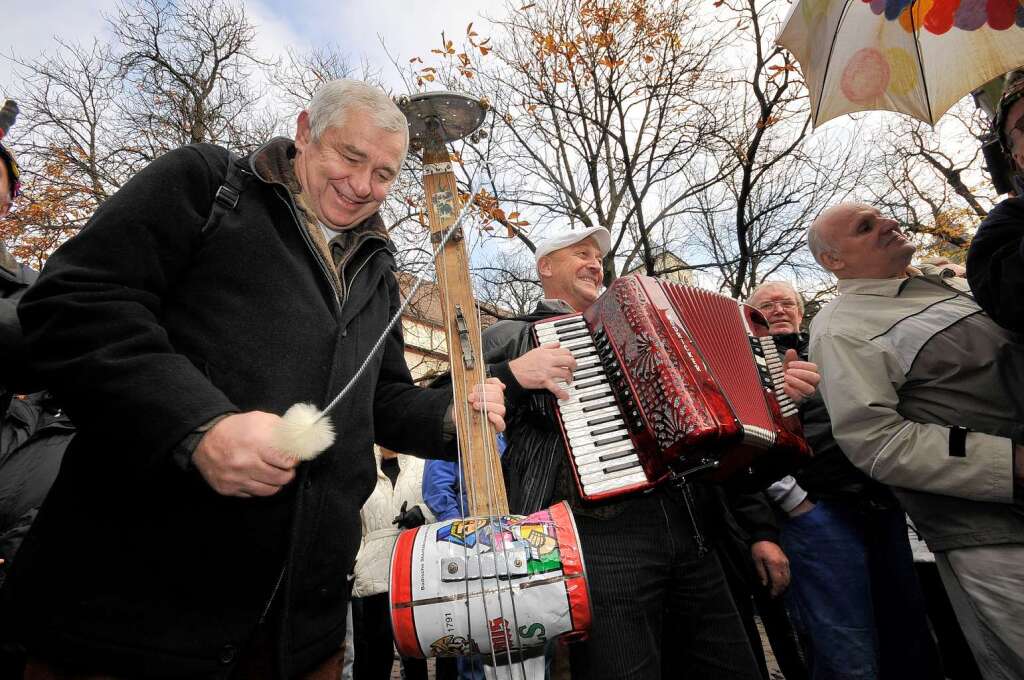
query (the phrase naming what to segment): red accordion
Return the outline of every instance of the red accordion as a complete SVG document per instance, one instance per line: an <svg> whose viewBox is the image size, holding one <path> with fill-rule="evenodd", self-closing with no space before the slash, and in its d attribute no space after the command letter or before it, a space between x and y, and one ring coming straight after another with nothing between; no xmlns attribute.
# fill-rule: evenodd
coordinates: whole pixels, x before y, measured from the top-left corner
<svg viewBox="0 0 1024 680"><path fill-rule="evenodd" d="M584 499L597 500L650 488L675 475L686 475L707 469L709 477L720 482L749 472L759 459L791 462L810 455L794 403L783 393L783 363L763 317L754 308L709 291L639 275L617 279L585 313L537 321L533 329L538 342L560 341L578 360L568 398L558 402L558 413L572 468Z"/></svg>

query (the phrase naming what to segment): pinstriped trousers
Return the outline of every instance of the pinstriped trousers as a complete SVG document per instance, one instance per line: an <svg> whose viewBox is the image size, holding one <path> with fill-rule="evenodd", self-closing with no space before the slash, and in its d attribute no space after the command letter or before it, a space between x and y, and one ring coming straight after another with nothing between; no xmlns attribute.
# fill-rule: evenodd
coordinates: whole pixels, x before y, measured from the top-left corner
<svg viewBox="0 0 1024 680"><path fill-rule="evenodd" d="M600 519L577 514L576 520L587 571L594 616L589 640L571 645L573 680L589 679L596 680L760 680L759 670L715 551L699 554L690 515L677 490L660 490L620 502L627 505L617 516Z"/></svg>

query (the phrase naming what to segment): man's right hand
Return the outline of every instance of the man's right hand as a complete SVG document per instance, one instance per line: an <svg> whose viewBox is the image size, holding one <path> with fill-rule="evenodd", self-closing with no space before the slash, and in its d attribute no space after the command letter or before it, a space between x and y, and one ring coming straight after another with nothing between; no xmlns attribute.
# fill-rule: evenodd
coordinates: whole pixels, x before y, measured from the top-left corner
<svg viewBox="0 0 1024 680"><path fill-rule="evenodd" d="M567 383L571 383L572 373L576 367L576 362L569 350L560 348L559 342L548 342L509 362L509 367L519 384L525 389L548 389L557 399L564 399L569 396L555 381L561 381Z"/></svg>
<svg viewBox="0 0 1024 680"><path fill-rule="evenodd" d="M298 461L270 445L272 433L281 421L281 417L270 413L254 411L245 413L229 415L218 422L204 435L193 453L192 460L208 484L219 494L240 497L265 496L273 495L293 479Z"/></svg>
<svg viewBox="0 0 1024 680"><path fill-rule="evenodd" d="M788 558L780 547L772 541L763 540L754 543L751 547L751 554L761 585L769 589L770 596L774 598L779 596L788 588L791 578Z"/></svg>

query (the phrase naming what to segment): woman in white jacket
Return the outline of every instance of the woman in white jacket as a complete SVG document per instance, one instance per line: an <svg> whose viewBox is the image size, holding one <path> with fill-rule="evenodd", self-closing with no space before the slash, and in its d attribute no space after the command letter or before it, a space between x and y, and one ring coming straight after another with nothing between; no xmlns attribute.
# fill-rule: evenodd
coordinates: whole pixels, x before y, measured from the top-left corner
<svg viewBox="0 0 1024 680"><path fill-rule="evenodd" d="M399 454L377 447L377 484L361 510L362 538L356 561L352 595L355 651L353 680L388 680L391 676L394 653L387 591L391 556L397 537L403 529L434 521L434 517L422 499L423 460L409 455ZM402 658L405 680L427 680L426 660Z"/></svg>

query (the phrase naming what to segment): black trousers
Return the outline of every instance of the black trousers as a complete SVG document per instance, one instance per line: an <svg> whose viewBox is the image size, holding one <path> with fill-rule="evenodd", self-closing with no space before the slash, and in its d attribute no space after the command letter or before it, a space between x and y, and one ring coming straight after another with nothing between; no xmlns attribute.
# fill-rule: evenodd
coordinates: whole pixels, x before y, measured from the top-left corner
<svg viewBox="0 0 1024 680"><path fill-rule="evenodd" d="M577 515L576 520L587 571L593 611L590 640L572 645L572 668L574 680L720 680L760 680L759 670L714 550L699 551L691 518L679 490L668 488L621 502L628 506L617 516L599 519Z"/></svg>
<svg viewBox="0 0 1024 680"><path fill-rule="evenodd" d="M353 680L390 680L395 653L390 617L388 593L352 599L354 645ZM409 680L427 680L427 663L425 659L401 658L404 679Z"/></svg>

